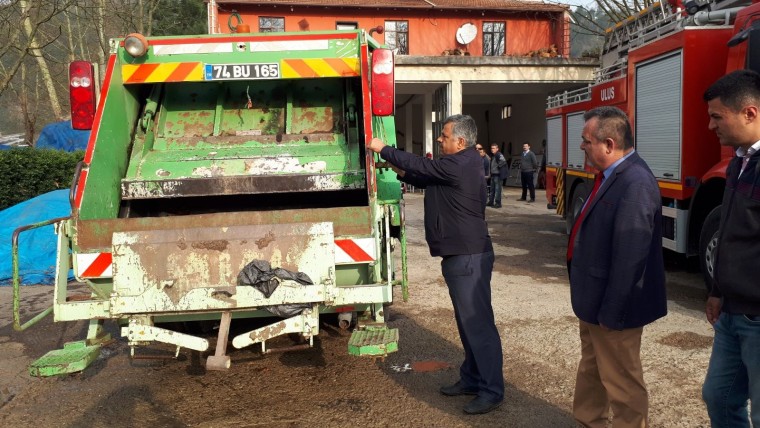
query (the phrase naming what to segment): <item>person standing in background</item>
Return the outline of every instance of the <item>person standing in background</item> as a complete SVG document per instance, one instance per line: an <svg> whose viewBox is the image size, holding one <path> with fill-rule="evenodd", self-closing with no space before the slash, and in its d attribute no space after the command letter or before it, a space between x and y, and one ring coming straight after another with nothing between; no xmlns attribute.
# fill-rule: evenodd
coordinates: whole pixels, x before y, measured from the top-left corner
<svg viewBox="0 0 760 428"><path fill-rule="evenodd" d="M508 175L508 167L506 159L499 150L498 144L493 143L491 146L492 157L490 162L490 185L490 193L487 205L496 208L501 208L502 192L502 180L506 179Z"/></svg>
<svg viewBox="0 0 760 428"><path fill-rule="evenodd" d="M526 197L529 189L530 194L530 198L529 202L535 202L535 196L534 175L538 169L539 165L536 156L530 149L530 145L526 143L523 147L522 159L520 164L522 191L522 196L517 200L526 201Z"/></svg>
<svg viewBox="0 0 760 428"><path fill-rule="evenodd" d="M662 207L658 184L647 163L634 151L631 126L625 113L618 108L606 106L592 109L584 114L581 149L585 152L586 163L598 170L593 189L574 224L568 241L567 258L572 308L579 320L581 355L577 373L573 404L573 414L576 421L584 427L606 427L610 408L613 415L613 427L646 427L648 423L648 394L644 380L640 354L643 327L667 314L662 239Z"/></svg>
<svg viewBox="0 0 760 428"><path fill-rule="evenodd" d="M709 129L717 133L720 144L735 149L735 155L727 167L725 188L720 213L719 237L714 255L713 284L706 305L706 316L715 332L711 357L702 391L702 395L713 427L760 428L760 74L749 70L740 70L728 74L717 80L704 94L710 119ZM748 410L748 400L751 405L751 414Z"/></svg>
<svg viewBox="0 0 760 428"><path fill-rule="evenodd" d="M482 158L485 178L487 193L489 189L490 177L490 158L486 153L483 146L480 144L476 144L476 149Z"/></svg>

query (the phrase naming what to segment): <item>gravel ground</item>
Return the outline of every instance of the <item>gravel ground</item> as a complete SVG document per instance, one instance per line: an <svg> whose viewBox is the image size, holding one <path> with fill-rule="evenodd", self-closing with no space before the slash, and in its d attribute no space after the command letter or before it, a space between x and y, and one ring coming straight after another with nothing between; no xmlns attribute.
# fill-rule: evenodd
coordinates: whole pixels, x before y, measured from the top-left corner
<svg viewBox="0 0 760 428"><path fill-rule="evenodd" d="M570 411L576 368L580 353L576 319L571 311L564 259L566 241L564 221L540 204L517 202L518 189L506 189L505 208L486 210L495 247L496 263L492 284L493 304L504 347L507 388L505 404L489 415L469 416L461 413L467 397L444 397L437 393L438 387L456 380L462 352L446 287L440 272L440 260L429 257L422 229L422 194L407 194L406 218L409 237L410 301L402 302L398 289L395 304L388 309L389 324L401 330L400 350L382 361L349 357L346 352L347 334L326 320L312 350L265 355L249 349L231 351L233 366L228 372L205 372L205 355L184 349L178 360L130 360L125 340L119 338L105 348L100 358L82 373L54 378L32 378L25 371L29 363L49 350L60 348L64 342L85 337L85 323L54 324L49 318L20 334L10 328L10 287L0 288L0 427L47 426L84 427L125 426L192 427L279 427L356 425L438 427L574 427ZM650 398L651 425L655 427L691 427L710 426L699 393L712 345L712 331L702 312L704 294L699 273L686 270L677 260L668 262L669 315L644 329L642 356ZM29 317L49 303L49 287L23 287L25 317ZM118 338L116 325L110 322L106 326Z"/></svg>

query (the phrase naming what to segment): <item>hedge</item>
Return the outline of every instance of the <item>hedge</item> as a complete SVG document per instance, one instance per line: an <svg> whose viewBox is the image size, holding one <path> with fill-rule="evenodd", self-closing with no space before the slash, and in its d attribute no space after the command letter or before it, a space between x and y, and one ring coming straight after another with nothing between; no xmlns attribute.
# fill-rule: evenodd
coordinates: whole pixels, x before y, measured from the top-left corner
<svg viewBox="0 0 760 428"><path fill-rule="evenodd" d="M68 152L44 149L38 150L31 148L17 148L13 149L0 151L0 210L51 191L70 187L77 163L84 158L84 151Z"/></svg>

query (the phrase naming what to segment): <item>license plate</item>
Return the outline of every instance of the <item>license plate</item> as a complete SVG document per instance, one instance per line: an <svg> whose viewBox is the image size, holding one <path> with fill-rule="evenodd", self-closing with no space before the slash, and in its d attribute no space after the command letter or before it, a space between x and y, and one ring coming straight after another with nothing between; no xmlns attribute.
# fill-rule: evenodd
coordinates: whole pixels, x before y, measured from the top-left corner
<svg viewBox="0 0 760 428"><path fill-rule="evenodd" d="M263 64L224 64L220 65L208 64L205 65L205 80L243 80L266 79L276 79L280 77L279 63L265 63Z"/></svg>

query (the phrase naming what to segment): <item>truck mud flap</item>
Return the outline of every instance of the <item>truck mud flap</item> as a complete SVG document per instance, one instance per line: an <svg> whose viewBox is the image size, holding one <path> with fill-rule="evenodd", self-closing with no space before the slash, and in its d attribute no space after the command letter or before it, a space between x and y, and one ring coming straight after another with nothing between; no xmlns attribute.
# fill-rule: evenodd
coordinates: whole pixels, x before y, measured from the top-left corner
<svg viewBox="0 0 760 428"><path fill-rule="evenodd" d="M178 313L192 311L212 311L255 308L265 306L302 303L319 303L325 301L326 287L335 283L333 225L329 222L312 223L272 224L222 227L206 227L162 230L119 232L113 233L113 293L111 299L112 312L117 315L133 314ZM304 285L284 279L269 298L251 286L237 286L238 273L252 260L265 260L274 268L281 268L294 272L304 272L315 285Z"/></svg>

